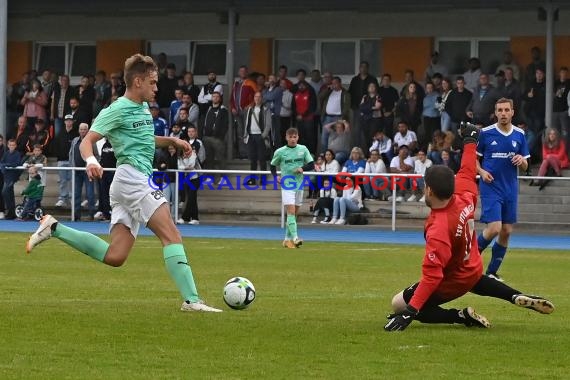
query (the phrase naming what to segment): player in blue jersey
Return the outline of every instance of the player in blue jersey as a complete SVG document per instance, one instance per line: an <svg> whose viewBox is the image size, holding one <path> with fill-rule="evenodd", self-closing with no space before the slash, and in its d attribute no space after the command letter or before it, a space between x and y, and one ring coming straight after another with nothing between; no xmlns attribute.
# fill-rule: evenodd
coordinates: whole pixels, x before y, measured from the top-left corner
<svg viewBox="0 0 570 380"><path fill-rule="evenodd" d="M524 173L528 168L528 160L530 156L523 130L511 124L514 111L512 99L501 98L496 102L495 111L497 123L482 129L477 148L477 153L481 158L481 162L477 166L477 171L481 178L480 183L480 192L482 209L480 220L488 225L478 237L479 252L481 252L497 237L492 249L492 257L486 272L488 276L501 280L497 273L506 253L510 236L517 217L518 185L517 175L519 167Z"/></svg>

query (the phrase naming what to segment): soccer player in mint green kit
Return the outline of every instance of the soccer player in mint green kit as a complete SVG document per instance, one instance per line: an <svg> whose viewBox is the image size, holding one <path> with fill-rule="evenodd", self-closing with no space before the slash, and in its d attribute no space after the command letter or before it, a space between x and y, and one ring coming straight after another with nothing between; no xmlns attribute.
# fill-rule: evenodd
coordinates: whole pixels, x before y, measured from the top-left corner
<svg viewBox="0 0 570 380"><path fill-rule="evenodd" d="M28 254L36 246L52 236L57 238L96 260L114 267L121 266L126 260L134 244L141 223L145 224L162 242L165 263L168 272L174 281L184 300L181 311L221 312L221 310L208 306L199 298L192 272L185 253L180 234L172 220L168 203L160 190L153 189L148 183L148 179L152 172L152 163L156 147L166 147L173 144L188 156L192 151L190 144L183 140L169 137L154 136L153 120L147 102L153 102L157 89L158 67L151 57L135 54L126 60L124 70L127 92L99 114L79 148L81 156L85 159L87 174L90 180L101 178L103 170L93 155L92 145L105 136L114 148L117 159L117 169L110 190L110 201L112 209L110 232L111 244L94 235L68 227L60 223L50 215L44 216L37 231L31 236L27 244Z"/></svg>
<svg viewBox="0 0 570 380"><path fill-rule="evenodd" d="M280 167L281 175L276 178L281 183L282 191L282 203L286 208L287 218L285 239L283 242L283 247L288 248L299 248L303 242L299 237L297 231L297 223L296 218L303 199L303 171L310 171L314 169L314 161L308 149L303 145L297 144L299 136L296 128L289 128L286 132L286 137L287 145L280 148L275 151L271 162L271 171L274 176L277 176L277 166Z"/></svg>

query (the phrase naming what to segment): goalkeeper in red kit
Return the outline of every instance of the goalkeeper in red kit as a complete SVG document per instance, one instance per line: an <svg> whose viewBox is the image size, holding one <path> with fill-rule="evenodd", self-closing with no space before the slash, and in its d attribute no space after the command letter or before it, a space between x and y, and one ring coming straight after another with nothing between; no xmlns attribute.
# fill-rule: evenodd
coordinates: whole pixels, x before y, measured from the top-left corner
<svg viewBox="0 0 570 380"><path fill-rule="evenodd" d="M425 224L424 234L426 242L425 254L422 265L422 275L420 281L407 288L393 297L392 306L394 313L388 316L389 321L383 328L387 331L404 330L414 319L424 323L435 323L460 324L485 328L491 327L489 321L470 307L462 309L445 309L439 306L470 292L480 295L503 299L515 305L531 309L544 314L551 314L554 310L554 305L549 301L541 297L525 294L495 279L483 275L483 268L481 256L478 250L477 237L474 227L474 216L477 200L478 188L476 182L476 149L479 133L477 127L471 124L464 124L461 130L464 146L460 169L455 178L453 171L446 166L434 165L425 172L425 203L432 209Z"/></svg>

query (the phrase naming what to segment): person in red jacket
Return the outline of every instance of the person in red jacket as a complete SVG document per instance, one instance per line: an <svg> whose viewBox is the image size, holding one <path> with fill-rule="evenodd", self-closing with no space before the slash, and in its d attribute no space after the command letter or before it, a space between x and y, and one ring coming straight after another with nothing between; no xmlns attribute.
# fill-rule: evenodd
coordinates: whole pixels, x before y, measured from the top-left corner
<svg viewBox="0 0 570 380"><path fill-rule="evenodd" d="M298 89L294 94L293 101L293 106L296 117L296 126L299 132L299 143L306 146L312 154L316 154L316 148L317 136L314 119L317 103L316 97L309 84L305 81L301 81L297 83Z"/></svg>
<svg viewBox="0 0 570 380"><path fill-rule="evenodd" d="M244 118L246 109L253 105L253 100L257 85L254 81L248 78L248 67L244 65L239 67L238 74L239 79L234 82L232 87L230 99L230 109L236 125L237 123L237 129L234 140L237 142L237 150L239 158L247 158L247 148L242 139L244 132Z"/></svg>
<svg viewBox="0 0 570 380"><path fill-rule="evenodd" d="M528 308L544 314L551 314L554 310L554 305L546 299L538 296L527 295L495 279L482 274L483 270L482 260L478 250L477 237L474 227L474 216L478 193L476 181L476 147L479 131L475 125L467 124L462 131L464 145L461 166L456 178L450 168L436 164L425 171L425 203L432 209L425 224L424 234L426 242L425 254L422 266L421 280L394 296L392 303L394 313L388 316L389 321L383 328L387 331L403 330L415 319L423 323L454 323L485 328L490 327L490 322L483 316L475 312L471 306L461 309L444 309L440 305L460 297L468 292L506 300L518 306Z"/></svg>
<svg viewBox="0 0 570 380"><path fill-rule="evenodd" d="M557 129L550 127L546 129L542 149L542 154L543 160L538 172L538 176L546 176L549 169L552 168L558 177L562 176L561 170L569 167L569 161L565 143L561 138ZM537 183L541 191L549 181L543 180L539 180ZM531 181L531 185L535 184Z"/></svg>

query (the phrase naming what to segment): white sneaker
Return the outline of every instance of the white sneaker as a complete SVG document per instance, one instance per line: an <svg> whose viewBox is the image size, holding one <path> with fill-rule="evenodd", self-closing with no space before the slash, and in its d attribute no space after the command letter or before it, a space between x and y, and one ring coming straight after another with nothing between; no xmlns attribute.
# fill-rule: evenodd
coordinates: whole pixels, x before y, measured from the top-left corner
<svg viewBox="0 0 570 380"><path fill-rule="evenodd" d="M184 219L180 218L177 220L177 224L186 224L186 221Z"/></svg>
<svg viewBox="0 0 570 380"><path fill-rule="evenodd" d="M51 226L59 221L50 215L44 215L40 221L40 225L34 234L31 235L26 245L26 252L29 254L33 248L44 241L49 239L52 233Z"/></svg>
<svg viewBox="0 0 570 380"><path fill-rule="evenodd" d="M396 198L396 202L402 202L404 201L404 197L402 196L397 196Z"/></svg>
<svg viewBox="0 0 570 380"><path fill-rule="evenodd" d="M97 220L103 219L103 217L104 217L102 212L100 211L99 211L94 214L93 218Z"/></svg>
<svg viewBox="0 0 570 380"><path fill-rule="evenodd" d="M415 202L417 200L417 196L416 195L412 195L406 200L409 202Z"/></svg>
<svg viewBox="0 0 570 380"><path fill-rule="evenodd" d="M313 217L312 222L311 220L311 224L316 224L317 222L317 217Z"/></svg>
<svg viewBox="0 0 570 380"><path fill-rule="evenodd" d="M194 219L190 221L189 224L194 225L198 225L200 224L199 220L194 220Z"/></svg>
<svg viewBox="0 0 570 380"><path fill-rule="evenodd" d="M346 223L345 219L341 218L339 219L334 223L337 225L342 225L346 224Z"/></svg>
<svg viewBox="0 0 570 380"><path fill-rule="evenodd" d="M336 224L337 220L337 218L335 218L331 219L328 223L329 224Z"/></svg>
<svg viewBox="0 0 570 380"><path fill-rule="evenodd" d="M88 207L88 200L85 200L81 202L81 207L85 208Z"/></svg>
<svg viewBox="0 0 570 380"><path fill-rule="evenodd" d="M63 207L65 204L65 202L61 199L57 201L55 205L55 207Z"/></svg>
<svg viewBox="0 0 570 380"><path fill-rule="evenodd" d="M222 312L222 310L211 307L205 304L204 301L200 300L196 302L190 302L186 301L182 304L181 309L181 311L193 311L214 312L218 313Z"/></svg>
<svg viewBox="0 0 570 380"><path fill-rule="evenodd" d="M303 244L303 240L301 238L297 237L293 240L293 244L298 248Z"/></svg>
<svg viewBox="0 0 570 380"><path fill-rule="evenodd" d="M391 202L393 200L393 196L389 196L387 199L387 201Z"/></svg>
<svg viewBox="0 0 570 380"><path fill-rule="evenodd" d="M425 202L425 195L423 196L419 199L419 202L423 202L421 203Z"/></svg>
<svg viewBox="0 0 570 380"><path fill-rule="evenodd" d="M98 208L99 206L99 201L97 200L95 204L95 208Z"/></svg>
<svg viewBox="0 0 570 380"><path fill-rule="evenodd" d="M0 212L0 220L1 220L5 219L5 215L4 212Z"/></svg>

